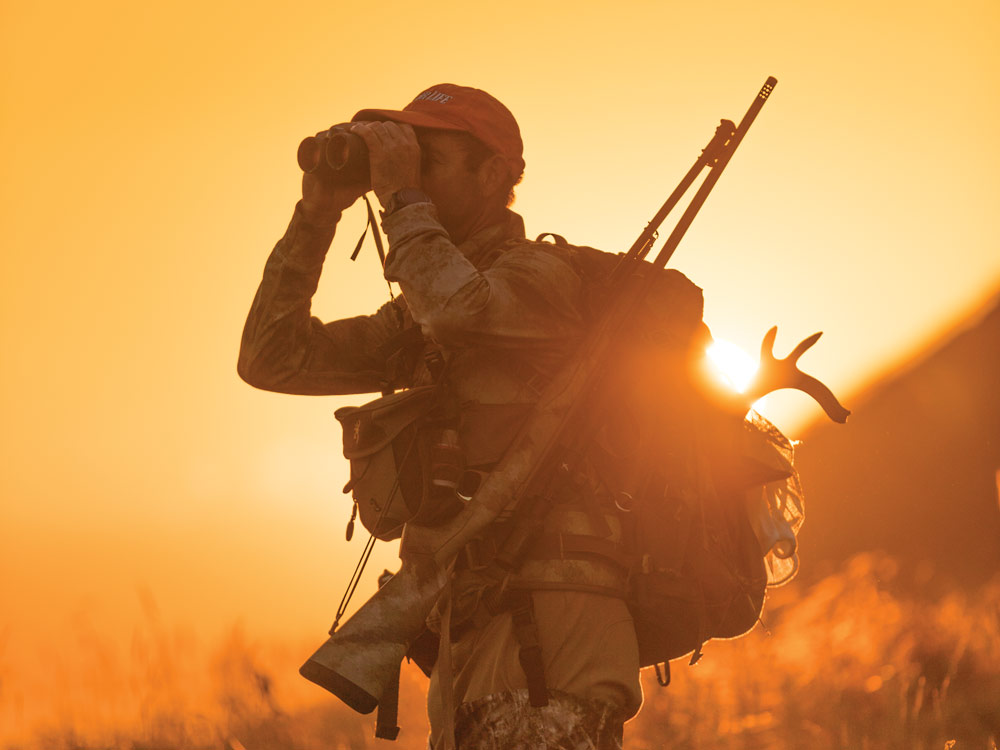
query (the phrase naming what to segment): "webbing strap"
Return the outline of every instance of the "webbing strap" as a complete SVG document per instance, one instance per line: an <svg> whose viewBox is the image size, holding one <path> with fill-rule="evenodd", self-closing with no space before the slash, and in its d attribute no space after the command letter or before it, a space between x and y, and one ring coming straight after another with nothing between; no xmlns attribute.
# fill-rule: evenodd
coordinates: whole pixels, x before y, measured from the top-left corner
<svg viewBox="0 0 1000 750"><path fill-rule="evenodd" d="M543 707L548 705L548 694L538 634L537 624L535 620L532 599L529 591L512 591L508 595L511 606L513 633L519 645L519 661L525 673L530 705L534 707Z"/></svg>
<svg viewBox="0 0 1000 750"><path fill-rule="evenodd" d="M544 242L546 237L552 237L555 245L562 246L568 245L567 239L561 235L550 232L546 232L538 235L535 242Z"/></svg>
<svg viewBox="0 0 1000 750"><path fill-rule="evenodd" d="M442 744L441 750L455 750L455 709L454 680L452 664L451 637L452 593L453 583L449 578L449 582L442 593L438 605L441 610L440 634L437 667L439 674L439 681L443 719L442 736L441 740Z"/></svg>
<svg viewBox="0 0 1000 750"><path fill-rule="evenodd" d="M567 559L599 557L627 570L632 566L634 560L623 548L620 544L610 540L587 535L560 533L541 534L532 545L528 553L529 559Z"/></svg>
<svg viewBox="0 0 1000 750"><path fill-rule="evenodd" d="M385 690L378 703L375 733L376 738L393 741L397 739L400 729L397 723L398 719L398 704L400 677L400 666L397 666L393 677L386 686Z"/></svg>

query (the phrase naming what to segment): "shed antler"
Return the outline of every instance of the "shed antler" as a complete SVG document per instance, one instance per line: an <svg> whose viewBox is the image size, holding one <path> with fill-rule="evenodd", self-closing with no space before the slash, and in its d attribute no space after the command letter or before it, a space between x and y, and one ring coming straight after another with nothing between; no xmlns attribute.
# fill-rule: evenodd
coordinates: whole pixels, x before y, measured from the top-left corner
<svg viewBox="0 0 1000 750"><path fill-rule="evenodd" d="M815 333L799 343L785 359L775 359L773 349L778 327L774 326L766 333L762 341L759 367L756 377L746 391L747 400L752 403L770 392L787 388L793 388L804 392L813 398L834 422L845 423L850 411L843 407L829 388L816 378L802 372L797 366L797 362L804 352L813 346L821 336L822 332Z"/></svg>

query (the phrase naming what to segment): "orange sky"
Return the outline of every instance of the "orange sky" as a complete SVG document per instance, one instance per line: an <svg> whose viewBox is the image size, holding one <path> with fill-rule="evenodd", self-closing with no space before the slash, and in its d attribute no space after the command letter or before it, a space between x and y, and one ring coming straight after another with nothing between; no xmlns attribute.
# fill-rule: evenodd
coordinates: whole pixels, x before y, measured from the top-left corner
<svg viewBox="0 0 1000 750"><path fill-rule="evenodd" d="M763 331L777 322L779 353L817 329L826 334L801 364L830 384L850 407L851 391L910 355L1000 287L997 229L1000 5L994 2L678 3L332 3L172 2L0 3L0 140L4 166L0 192L5 246L0 316L4 472L0 473L0 624L9 653L35 658L20 647L80 616L124 633L139 609L137 588L151 590L166 618L214 631L241 617L254 631L322 637L362 541L342 542L348 512L334 407L360 399L291 397L253 391L234 374L240 330L267 254L284 229L298 194L295 148L302 137L369 106L400 107L427 85L447 81L486 88L509 106L521 123L528 166L515 208L525 216L529 235L555 230L575 243L626 249L725 117L738 121L768 74L780 83L672 262L706 289L706 319L716 335L754 352ZM363 223L363 211L354 208L334 244L314 310L325 319L373 310L386 294L371 247L356 265L346 260ZM770 416L793 431L819 412L796 394L774 402Z"/></svg>

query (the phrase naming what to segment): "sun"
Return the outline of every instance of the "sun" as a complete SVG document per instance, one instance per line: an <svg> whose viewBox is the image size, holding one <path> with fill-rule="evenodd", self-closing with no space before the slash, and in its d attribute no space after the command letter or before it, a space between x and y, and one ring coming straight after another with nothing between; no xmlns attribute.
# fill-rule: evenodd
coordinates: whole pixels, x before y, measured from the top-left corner
<svg viewBox="0 0 1000 750"><path fill-rule="evenodd" d="M759 365L748 353L738 346L727 341L717 339L707 348L706 352L711 371L718 376L721 381L737 392L743 392L750 383Z"/></svg>

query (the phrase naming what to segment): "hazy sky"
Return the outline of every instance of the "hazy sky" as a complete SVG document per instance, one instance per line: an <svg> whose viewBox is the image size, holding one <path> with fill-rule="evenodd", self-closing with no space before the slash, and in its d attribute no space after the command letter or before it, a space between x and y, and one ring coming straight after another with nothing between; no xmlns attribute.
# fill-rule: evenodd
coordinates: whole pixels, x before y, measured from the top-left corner
<svg viewBox="0 0 1000 750"><path fill-rule="evenodd" d="M0 624L12 651L82 615L107 628L126 627L138 608L136 588L148 588L168 619L218 629L240 616L255 631L324 635L362 540L342 541L350 503L339 493L346 474L333 409L367 399L280 396L252 390L234 372L240 332L266 256L285 228L299 191L295 152L299 139L369 106L400 108L427 85L447 81L484 88L505 102L520 120L528 165L515 208L526 217L529 235L554 230L576 243L625 250L725 118L739 120L768 74L779 84L671 264L705 289L706 318L714 333L753 352L766 328L779 324L778 352L818 329L826 334L801 364L833 387L849 407L857 388L910 356L1000 288L997 209L1000 4L984 2L644 2L376 3L152 2L22 3L0 0L0 33L3 256L0 481ZM313 310L324 319L372 311L386 296L371 247L353 264L346 260L363 225L363 210L354 208L335 241ZM797 394L775 402L769 415L793 432L819 412Z"/></svg>

